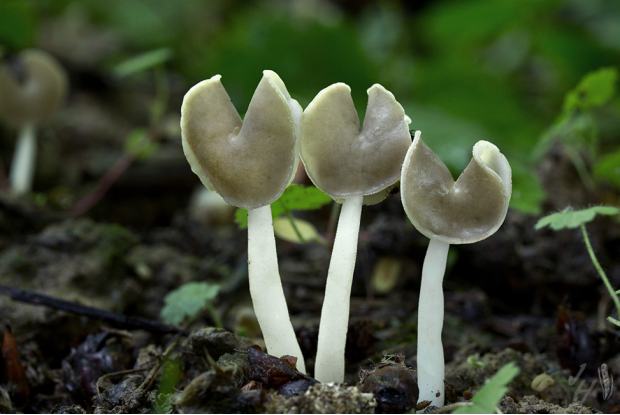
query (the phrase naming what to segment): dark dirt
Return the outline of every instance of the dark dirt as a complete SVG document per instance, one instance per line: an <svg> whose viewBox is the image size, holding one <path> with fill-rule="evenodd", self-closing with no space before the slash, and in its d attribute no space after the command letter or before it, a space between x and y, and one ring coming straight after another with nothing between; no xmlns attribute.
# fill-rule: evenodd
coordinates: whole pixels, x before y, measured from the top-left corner
<svg viewBox="0 0 620 415"><path fill-rule="evenodd" d="M320 385L278 358L278 364L286 374L276 383L249 364L248 346L263 344L252 313L247 280L247 234L230 222L230 209L207 215L190 202L192 191L200 185L181 153L177 110L171 110L150 132L160 145L152 157L132 165L111 188L102 201L82 217L70 218L66 213L122 154L123 139L133 125L125 114L144 124L145 111L136 111L134 103L154 94L149 84L127 89L103 77L85 78L75 67L73 77L84 80L61 113L42 127L34 196L16 200L6 192L0 194L0 283L121 314L157 320L166 294L188 281L206 281L222 285L214 304L226 330L214 329L215 321L205 312L186 326L192 335L163 335L145 330L127 330L86 317L31 304L18 303L0 294L0 321L10 327L17 346L3 351L0 368L0 412L66 413L237 412L325 413L330 412L370 413L392 407L409 411L413 387L409 379L367 389L358 387L360 367L379 366L384 355L403 355L399 375L415 377L417 308L421 269L427 242L408 222L397 195L363 210L346 353L346 385ZM587 254L579 231L534 231L537 218L511 211L495 236L476 244L452 247L444 286L446 314L443 337L446 360L447 403L453 408L466 401L504 364L514 361L521 370L499 407L505 413L587 413L616 410L620 402L620 342L606 319L613 307ZM298 245L278 239L278 252L285 293L309 373L313 372L319 319L330 249L317 244ZM614 193L609 188L587 193L559 145L539 165L539 173L550 195L544 205L547 211L605 201ZM614 287L620 287L620 224L599 218L587 226L593 246ZM295 214L312 222L322 234L329 228L330 206L317 211ZM607 397L599 382L598 369L605 363L614 377L614 391ZM186 86L172 80L170 109L178 108ZM532 389L533 378L546 372L554 383L540 393ZM7 166L13 148L3 143L0 155ZM10 142L15 132L1 129L2 143ZM389 275L379 269L397 270ZM215 219L228 218L224 225Z"/></svg>

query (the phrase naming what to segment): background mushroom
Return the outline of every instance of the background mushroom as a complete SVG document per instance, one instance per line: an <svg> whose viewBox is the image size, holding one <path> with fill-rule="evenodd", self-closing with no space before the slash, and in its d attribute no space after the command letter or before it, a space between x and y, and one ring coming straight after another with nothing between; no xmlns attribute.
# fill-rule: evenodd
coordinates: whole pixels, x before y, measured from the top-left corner
<svg viewBox="0 0 620 415"><path fill-rule="evenodd" d="M36 126L52 114L65 100L68 89L68 79L65 71L59 63L49 54L40 50L29 49L23 51L15 57L6 59L0 67L0 116L9 124L19 129L19 134L9 176L10 184L14 193L19 195L31 192L36 156Z"/></svg>
<svg viewBox="0 0 620 415"><path fill-rule="evenodd" d="M302 108L288 93L284 84L275 72L264 70L264 75L255 92L243 122L220 81L221 76L217 75L196 85L188 91L183 100L181 121L183 148L192 169L207 187L218 192L228 203L238 207L248 209L248 257L250 290L254 308L269 353L276 356L290 355L298 358L297 366L301 373L305 371L304 360L291 323L279 274L270 203L278 199L293 177L299 160L300 123L302 114Z"/></svg>
<svg viewBox="0 0 620 415"><path fill-rule="evenodd" d="M450 244L464 244L477 242L490 236L497 231L505 219L512 190L510 165L496 146L486 141L478 141L473 148L473 158L456 182L445 165L420 138L421 132L417 131L403 165L401 181L401 196L404 209L414 226L430 240L423 266L418 311L418 343L417 356L418 382L420 390L420 401L430 400L434 406L444 406L444 358L441 338L444 310L442 283Z"/></svg>
<svg viewBox="0 0 620 415"><path fill-rule="evenodd" d="M377 84L368 89L369 100L362 131L348 85L337 83L321 90L303 113L301 157L309 177L316 186L343 205L339 219L328 274L320 322L315 370L315 378L322 382L342 382L344 378L344 353L349 315L351 286L356 257L361 208L366 196L375 204L386 197L375 196L398 181L403 160L410 142L407 118L402 107L388 90Z"/></svg>

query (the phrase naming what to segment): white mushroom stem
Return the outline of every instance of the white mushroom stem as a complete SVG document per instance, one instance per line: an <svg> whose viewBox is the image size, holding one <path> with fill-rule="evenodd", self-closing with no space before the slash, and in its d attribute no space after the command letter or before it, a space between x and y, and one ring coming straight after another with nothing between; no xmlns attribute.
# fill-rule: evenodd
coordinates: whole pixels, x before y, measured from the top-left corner
<svg viewBox="0 0 620 415"><path fill-rule="evenodd" d="M248 261L250 293L252 298L253 307L263 335L268 352L272 355L279 357L286 355L297 357L297 368L300 372L305 373L305 362L290 319L278 268L275 238L270 204L262 207L248 210Z"/></svg>
<svg viewBox="0 0 620 415"><path fill-rule="evenodd" d="M350 296L357 251L357 246L363 196L352 196L344 199L339 219L327 278L326 287L319 328L317 353L315 367L315 378L323 383L344 381L345 361L344 356L350 309Z"/></svg>
<svg viewBox="0 0 620 415"><path fill-rule="evenodd" d="M34 173L36 156L36 143L35 126L31 123L23 124L20 129L11 167L9 177L11 189L17 195L27 194L31 191Z"/></svg>
<svg viewBox="0 0 620 415"><path fill-rule="evenodd" d="M444 357L441 336L444 318L444 301L442 285L446 267L447 257L450 245L431 238L423 264L418 313L418 335L417 358L418 384L420 393L418 402L431 401L431 405L442 407L444 403Z"/></svg>

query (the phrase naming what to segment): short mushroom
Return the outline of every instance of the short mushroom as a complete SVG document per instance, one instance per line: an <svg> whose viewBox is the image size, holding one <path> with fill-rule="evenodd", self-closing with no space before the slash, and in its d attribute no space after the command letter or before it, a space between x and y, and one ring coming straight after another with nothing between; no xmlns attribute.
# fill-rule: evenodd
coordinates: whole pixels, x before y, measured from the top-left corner
<svg viewBox="0 0 620 415"><path fill-rule="evenodd" d="M13 58L6 59L4 64L0 68L0 115L11 125L19 128L19 134L9 176L12 191L18 195L29 193L32 187L36 154L36 126L52 114L65 100L68 89L68 79L65 71L59 63L50 55L43 51L31 49L22 51L19 55Z"/></svg>
<svg viewBox="0 0 620 415"><path fill-rule="evenodd" d="M409 120L406 116L402 107L388 90L377 84L368 89L368 105L362 131L348 85L337 83L321 91L304 111L302 125L301 157L309 177L315 185L335 200L343 204L337 228L328 274L324 301L321 314L315 370L315 378L322 382L344 382L344 353L349 315L351 288L356 255L362 203L377 203L386 197L385 189L399 180L403 160L411 141L408 129Z"/></svg>
<svg viewBox="0 0 620 415"><path fill-rule="evenodd" d="M496 232L505 219L512 190L510 165L496 146L486 141L478 141L473 148L473 158L456 182L445 165L421 139L421 131L416 131L413 142L407 153L402 171L401 184L401 197L405 212L415 227L430 240L423 266L418 311L418 382L420 390L420 401L430 400L434 406L444 406L444 360L441 336L444 314L442 283L450 244L469 244L485 239Z"/></svg>
<svg viewBox="0 0 620 415"><path fill-rule="evenodd" d="M290 355L298 358L297 366L301 373L305 371L304 360L291 323L279 274L270 203L278 199L292 179L299 161L300 124L302 115L302 108L289 94L284 84L275 72L264 70L264 75L255 92L243 121L236 110L217 75L196 85L189 90L183 100L181 121L183 149L192 169L209 189L217 191L228 203L238 207L248 209L248 258L250 290L254 308L269 353L276 356Z"/></svg>

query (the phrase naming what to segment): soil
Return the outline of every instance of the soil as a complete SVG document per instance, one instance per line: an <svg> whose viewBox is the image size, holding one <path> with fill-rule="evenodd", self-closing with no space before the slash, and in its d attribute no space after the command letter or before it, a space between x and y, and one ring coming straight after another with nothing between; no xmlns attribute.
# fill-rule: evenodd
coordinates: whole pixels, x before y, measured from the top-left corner
<svg viewBox="0 0 620 415"><path fill-rule="evenodd" d="M202 280L222 286L213 303L225 329L214 328L216 322L207 311L190 320L177 334L101 320L40 305L19 302L0 294L0 317L5 326L0 384L0 412L46 413L149 413L153 412L364 413L411 410L415 384L417 311L421 266L428 241L409 224L397 195L363 210L346 351L346 385L324 385L295 370L293 361L271 360L254 346L264 346L252 312L247 279L247 233L232 223L230 210L209 211L190 203L192 192L200 186L183 156L178 128L180 101L188 86L171 76L169 112L155 125L149 125L146 106L135 106L154 97L153 82L130 84L114 82L89 70L69 66L75 84L67 106L39 129L39 155L33 195L17 199L5 190L0 196L0 284L103 310L158 321L166 294L184 283ZM580 231L533 230L538 218L510 210L504 224L493 237L473 245L452 246L445 282L445 322L443 334L446 363L447 408L419 408L428 411L449 411L468 401L501 366L512 361L521 369L498 408L507 413L618 413L620 402L620 345L617 332L604 319L613 312L611 302L587 254ZM299 244L277 240L281 275L296 332L312 375L320 313L330 249L317 243ZM544 211L562 209L569 203L582 206L619 197L612 189L601 188L592 193L579 184L579 178L560 146L555 146L537 168L548 193ZM69 208L92 190L103 175L122 156L123 140L135 125L147 125L149 137L159 143L156 152L144 160L133 162L98 203L82 216L71 217ZM588 225L591 242L614 287L620 287L620 224L601 217ZM325 234L330 225L331 206L319 210L295 213ZM0 131L0 159L9 166L15 132L6 128ZM364 389L360 376L367 382L373 371L387 366L391 374L376 385ZM604 363L614 379L611 394L599 382L599 372ZM532 380L545 373L554 381L542 391L532 389ZM278 383L262 373L275 366L284 372ZM388 260L395 273L382 272Z"/></svg>

